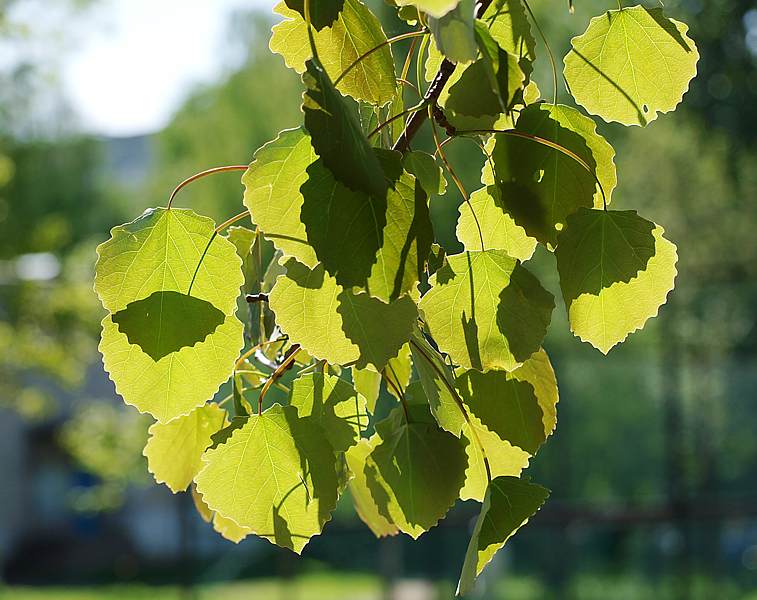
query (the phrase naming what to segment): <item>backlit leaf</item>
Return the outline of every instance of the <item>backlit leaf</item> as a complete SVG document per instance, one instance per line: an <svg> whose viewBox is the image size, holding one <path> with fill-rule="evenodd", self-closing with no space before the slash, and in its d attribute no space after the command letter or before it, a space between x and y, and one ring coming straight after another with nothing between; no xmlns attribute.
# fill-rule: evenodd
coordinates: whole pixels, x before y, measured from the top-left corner
<svg viewBox="0 0 757 600"><path fill-rule="evenodd" d="M438 18L443 16L452 10L459 4L461 0L395 0L395 3L399 6L413 6L432 17Z"/></svg>
<svg viewBox="0 0 757 600"><path fill-rule="evenodd" d="M205 466L195 479L198 491L211 509L240 526L273 543L300 553L312 536L319 534L336 506L337 496L336 460L332 448L319 427L314 427L310 419L298 417L296 408L275 405L261 415L251 415L245 425L234 432L227 442L206 452L203 458Z"/></svg>
<svg viewBox="0 0 757 600"><path fill-rule="evenodd" d="M427 420L408 422L397 411L376 427L381 440L369 455L365 468L367 484L381 515L411 537L416 538L439 522L455 501L463 484L466 461L464 443L453 435L441 429L434 423L426 408Z"/></svg>
<svg viewBox="0 0 757 600"><path fill-rule="evenodd" d="M516 224L524 228L528 235L552 246L556 244L558 231L564 226L566 217L581 207L603 207L602 194L593 175L598 178L608 202L616 182L614 150L596 131L595 123L571 107L539 103L527 107L521 112L515 127L517 132L556 143L578 157L590 168L591 172L572 157L557 149L534 140L498 133L492 152L493 170L488 161L484 168L483 182L487 184L496 183L501 192L500 197L503 205Z"/></svg>
<svg viewBox="0 0 757 600"><path fill-rule="evenodd" d="M439 18L429 18L429 26L435 41L436 47L443 56L455 63L467 63L476 60L477 48L474 32L474 0L460 0L456 7Z"/></svg>
<svg viewBox="0 0 757 600"><path fill-rule="evenodd" d="M338 377L322 373L310 373L297 378L292 384L290 404L296 408L300 417L312 417L312 421L321 426L327 438L336 452L344 452L359 441L361 432L367 428L369 416L366 409L366 400L347 382Z"/></svg>
<svg viewBox="0 0 757 600"><path fill-rule="evenodd" d="M186 490L203 465L201 458L202 454L211 444L211 436L224 426L226 419L226 412L216 404L208 404L194 410L187 415L177 418L166 424L156 423L149 428L150 436L143 452L148 461L148 470L154 475L157 482L166 484L174 493Z"/></svg>
<svg viewBox="0 0 757 600"><path fill-rule="evenodd" d="M215 227L212 220L183 209L150 209L134 222L114 228L110 239L99 246L95 280L95 288L105 308L113 313L104 319L100 349L105 367L119 392L126 402L164 422L188 413L212 398L222 383L228 379L242 344L242 323L235 317L240 286L244 283L240 260L232 243L222 236L214 236Z"/></svg>
<svg viewBox="0 0 757 600"><path fill-rule="evenodd" d="M386 37L378 20L365 5L358 0L344 0L344 7L333 25L314 32L315 43L320 61L333 82L359 57L374 48L386 42ZM356 99L379 105L385 104L391 100L396 88L394 63L389 45L385 45L362 60L343 78L338 87L339 91ZM302 74L305 70L305 62L312 57L304 18L281 2L273 11L286 19L273 27L269 49L283 57L287 66Z"/></svg>
<svg viewBox="0 0 757 600"><path fill-rule="evenodd" d="M470 591L476 578L495 555L515 533L521 527L537 512L549 495L549 491L541 486L513 477L497 477L489 485L481 512L477 520L466 555L457 591L457 595L465 595Z"/></svg>
<svg viewBox="0 0 757 600"><path fill-rule="evenodd" d="M463 245L466 250L480 250L482 236L484 248L503 250L512 257L524 261L530 259L536 248L537 240L527 235L524 229L515 223L501 198L500 189L493 185L479 189L470 195L470 204L465 202L460 204L456 232L457 238Z"/></svg>
<svg viewBox="0 0 757 600"><path fill-rule="evenodd" d="M277 138L261 147L255 154L253 161L241 179L245 187L244 204L250 211L253 222L260 227L264 235L287 257L292 257L312 268L318 263L315 252L308 244L304 225L300 218L303 199L300 187L308 179L306 168L317 159L308 134L301 128L282 131Z"/></svg>
<svg viewBox="0 0 757 600"><path fill-rule="evenodd" d="M631 333L643 327L647 320L656 315L673 287L676 274L677 253L675 245L663 237L664 230L659 226L638 216L635 211L582 210L569 218L567 226L561 234L557 254L557 264L560 277L560 283L572 330L579 338L591 344L606 354L615 345L623 341Z"/></svg>
<svg viewBox="0 0 757 600"><path fill-rule="evenodd" d="M685 24L666 17L661 9L634 6L608 12L592 19L585 33L573 39L571 51L566 55L564 73L574 99L590 113L598 115L607 121L615 121L627 125L645 125L656 119L658 114L672 111L680 102L696 72L699 54L694 43L687 35L688 28Z"/></svg>
<svg viewBox="0 0 757 600"><path fill-rule="evenodd" d="M332 26L334 22L338 17L340 12L343 8L345 0L319 0L310 2L309 9L309 15L312 26L318 31L322 30L325 27ZM285 0L286 5L289 9L294 10L304 19L305 17L305 8L304 4L306 0Z"/></svg>
<svg viewBox="0 0 757 600"><path fill-rule="evenodd" d="M554 305L554 299L540 284L536 278L514 259L502 251L494 250L482 252L466 252L448 257L448 264L431 277L432 288L422 299L420 305L425 321L441 350L449 354L453 361L465 368L474 368L481 371L515 369L538 350L545 335Z"/></svg>

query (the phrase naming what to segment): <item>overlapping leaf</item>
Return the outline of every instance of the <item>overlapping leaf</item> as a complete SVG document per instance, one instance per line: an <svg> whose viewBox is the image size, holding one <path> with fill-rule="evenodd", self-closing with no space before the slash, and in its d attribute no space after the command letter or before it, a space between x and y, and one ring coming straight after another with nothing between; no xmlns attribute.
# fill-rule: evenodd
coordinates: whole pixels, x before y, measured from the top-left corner
<svg viewBox="0 0 757 600"><path fill-rule="evenodd" d="M362 131L357 117L334 86L323 67L316 59L307 60L303 81L307 87L303 97L304 124L311 137L312 146L336 179L352 189L361 191L376 198L384 198L389 185L378 158L371 147Z"/></svg>
<svg viewBox="0 0 757 600"><path fill-rule="evenodd" d="M437 48L442 55L452 62L457 63L467 63L476 60L477 46L474 31L474 0L459 0L456 6L439 18L430 17L428 23Z"/></svg>
<svg viewBox="0 0 757 600"><path fill-rule="evenodd" d="M395 0L395 3L399 6L412 6L432 17L439 18L453 10L462 0Z"/></svg>
<svg viewBox="0 0 757 600"><path fill-rule="evenodd" d="M312 26L318 31L322 30L325 27L332 26L334 22L338 17L345 4L345 0L319 0L309 3L309 15ZM288 8L297 12L305 20L305 0L285 0L285 3Z"/></svg>
<svg viewBox="0 0 757 600"><path fill-rule="evenodd" d="M164 422L189 412L209 400L228 377L242 345L242 325L235 315L239 290L243 280L240 260L233 245L225 238L214 235L213 221L182 209L151 209L133 222L114 228L110 239L99 246L95 280L95 287L104 307L112 313L103 320L100 348L105 366L119 393L126 402Z"/></svg>
<svg viewBox="0 0 757 600"><path fill-rule="evenodd" d="M360 287L369 291L372 296L389 302L413 290L421 276L433 237L426 195L413 176L403 173L384 197L371 197L359 192L355 192L342 185L319 159L308 168L308 179L300 190L304 198L301 214L309 243L329 274L344 288Z"/></svg>
<svg viewBox="0 0 757 600"><path fill-rule="evenodd" d="M379 438L375 436L370 439L363 439L349 449L345 455L348 466L353 476L349 481L348 486L357 514L378 538L399 533L399 529L382 515L368 485L368 480L366 476L366 462L369 455L373 450L375 444L379 442Z"/></svg>
<svg viewBox="0 0 757 600"><path fill-rule="evenodd" d="M674 286L677 256L675 245L663 237L664 230L659 226L638 216L634 211L581 210L569 218L565 230L560 234L557 258L560 283L572 330L579 338L590 343L606 354L612 347L643 326L648 319L655 316Z"/></svg>
<svg viewBox="0 0 757 600"><path fill-rule="evenodd" d="M205 466L195 479L198 491L210 508L231 521L278 545L300 553L312 536L319 534L336 506L337 488L336 459L331 446L319 427L314 427L308 418L300 418L295 407L275 405L261 415L251 415L244 426L236 430L224 444L207 451L203 457Z"/></svg>
<svg viewBox="0 0 757 600"><path fill-rule="evenodd" d="M300 218L303 199L300 189L308 177L306 168L317 159L308 134L301 128L282 131L277 138L261 147L255 154L253 161L241 179L245 187L244 204L249 209L253 222L259 226L265 236L287 257L292 257L312 268L318 263L314 249L308 244L305 227Z"/></svg>
<svg viewBox="0 0 757 600"><path fill-rule="evenodd" d="M495 183L500 189L501 201L516 224L524 228L528 235L552 246L556 244L558 231L564 226L566 217L582 207L603 206L603 194L609 203L616 180L613 149L596 131L595 123L572 108L561 105L535 104L527 107L522 111L516 125L516 132L533 138L526 139L512 135L498 134L492 152L493 167L487 163L484 168L483 183L488 184ZM557 144L567 152L545 144L534 138Z"/></svg>
<svg viewBox="0 0 757 600"><path fill-rule="evenodd" d="M312 425L320 425L333 448L337 452L344 452L357 443L361 434L367 427L369 418L366 407L366 400L355 389L352 385L336 376L322 373L311 373L300 377L293 382L290 400L290 405L296 408L300 417L311 417Z"/></svg>
<svg viewBox="0 0 757 600"><path fill-rule="evenodd" d="M457 238L468 251L482 250L482 238L484 248L494 250L503 250L512 257L524 261L530 259L536 248L537 240L527 235L523 228L516 224L503 201L498 187L491 185L480 189L471 194L469 203L465 202L460 204L456 232Z"/></svg>
<svg viewBox="0 0 757 600"><path fill-rule="evenodd" d="M538 350L545 335L554 305L554 299L525 268L503 251L492 250L483 252L466 252L448 257L448 265L440 269L431 279L432 288L421 300L420 307L431 333L442 351L446 352L457 365L482 371L515 369Z"/></svg>
<svg viewBox="0 0 757 600"><path fill-rule="evenodd" d="M363 293L354 293L344 289L320 266L310 270L291 259L287 264L287 274L279 278L269 297L269 305L276 315L277 322L293 343L298 343L315 358L326 360L330 363L344 365L355 363L358 369L370 364L380 371L409 339L411 330L417 316L416 306L408 296L403 296L389 304Z"/></svg>
<svg viewBox="0 0 757 600"><path fill-rule="evenodd" d="M368 487L381 515L401 531L416 538L439 522L455 501L463 484L466 462L464 442L437 426L427 408L417 405L411 422L407 422L398 408L388 418L377 425L377 430L380 440L369 455L365 467L365 473Z"/></svg>
<svg viewBox="0 0 757 600"><path fill-rule="evenodd" d="M203 465L201 458L202 454L212 443L211 436L221 429L226 421L226 412L216 404L208 404L194 410L187 415L177 418L166 424L156 423L149 428L150 436L143 452L148 462L148 470L153 473L157 482L166 484L174 493L186 490Z"/></svg>
<svg viewBox="0 0 757 600"><path fill-rule="evenodd" d="M549 491L538 485L513 477L497 477L489 485L481 512L477 520L466 555L457 591L457 595L465 595L470 591L476 578L499 550L503 547L510 537L536 513L549 495Z"/></svg>
<svg viewBox="0 0 757 600"><path fill-rule="evenodd" d="M335 80L362 55L386 42L386 37L378 20L360 0L344 0L343 9L333 24L313 33L319 58L330 79ZM391 100L396 88L394 64L390 47L385 45L359 62L339 83L338 90L356 99L379 105L385 104ZM284 58L286 65L300 73L305 72L305 62L312 57L305 21L301 15L280 2L273 11L286 19L273 27L270 43L270 49Z"/></svg>
<svg viewBox="0 0 757 600"><path fill-rule="evenodd" d="M666 17L661 9L635 6L610 11L592 19L585 33L573 39L571 51L566 55L564 73L574 99L591 113L598 115L607 121L615 121L627 125L645 125L656 119L658 114L672 111L680 102L696 72L699 56L695 43L687 36L688 28L685 24Z"/></svg>

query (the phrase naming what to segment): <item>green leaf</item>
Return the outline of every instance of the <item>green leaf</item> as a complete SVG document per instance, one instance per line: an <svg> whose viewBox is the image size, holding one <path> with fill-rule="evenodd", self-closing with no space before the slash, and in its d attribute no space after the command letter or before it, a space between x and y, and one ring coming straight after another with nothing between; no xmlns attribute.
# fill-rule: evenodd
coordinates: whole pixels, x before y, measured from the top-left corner
<svg viewBox="0 0 757 600"><path fill-rule="evenodd" d="M674 110L688 89L690 82L696 74L699 54L694 42L687 36L688 28L685 24L666 17L660 8L649 9L642 6L634 6L608 12L592 19L585 33L573 39L571 51L566 55L564 73L574 99L590 113L598 115L607 121L615 121L623 124L644 126L657 118L658 112L664 113Z"/></svg>
<svg viewBox="0 0 757 600"><path fill-rule="evenodd" d="M389 302L413 290L421 277L433 237L433 233L426 196L412 175L403 173L384 197L371 197L351 190L337 181L320 159L308 167L308 179L301 189L304 199L300 216L307 232L308 241L329 274L335 277L338 284L346 288L358 287L365 288L373 296Z"/></svg>
<svg viewBox="0 0 757 600"><path fill-rule="evenodd" d="M513 372L493 371L482 373L472 370L466 371L456 378L456 386L467 409L490 431L494 432L503 440L533 455L552 431L556 420L557 385L545 352L541 350ZM542 394L537 394L537 384ZM536 363L535 367L530 366L531 361Z"/></svg>
<svg viewBox="0 0 757 600"><path fill-rule="evenodd" d="M470 203L463 202L459 206L459 215L456 231L457 238L463 245L465 249L471 251L481 249L481 237L485 248L503 250L512 257L524 261L530 259L536 249L537 239L528 236L523 228L517 225L508 212L498 188L492 185L479 189L470 195Z"/></svg>
<svg viewBox="0 0 757 600"><path fill-rule="evenodd" d="M460 0L456 7L439 18L429 17L428 24L436 45L441 54L453 63L466 63L474 61L478 52L474 31L474 0Z"/></svg>
<svg viewBox="0 0 757 600"><path fill-rule="evenodd" d="M306 71L302 77L307 89L303 96L304 125L311 136L311 143L316 152L323 160L325 166L334 174L335 178L350 188L378 198L383 198L387 192L388 186L381 164L362 131L357 117L333 85L325 71L314 57L306 62Z"/></svg>
<svg viewBox="0 0 757 600"><path fill-rule="evenodd" d="M546 244L555 245L558 232L564 225L566 217L581 207L603 207L602 194L594 178L596 174L609 203L616 181L613 149L596 131L595 122L571 107L541 103L528 106L521 113L515 128L517 132L553 142L568 150L585 162L591 172L572 157L561 151L533 140L498 133L492 152L493 170L487 162L484 168L483 183L488 184L495 183L500 187L502 203L517 225L524 228L527 234Z"/></svg>
<svg viewBox="0 0 757 600"><path fill-rule="evenodd" d="M309 418L299 418L295 407L275 405L261 415L252 415L244 426L236 430L226 443L207 451L203 457L205 466L195 479L198 491L210 508L233 522L278 545L300 553L312 536L319 534L336 506L337 496L336 460L331 446L319 427L314 427Z"/></svg>
<svg viewBox="0 0 757 600"><path fill-rule="evenodd" d="M403 156L403 165L406 171L415 176L415 177L428 196L438 195L441 196L446 194L447 182L443 174L442 168L433 156L425 152L419 151L410 151Z"/></svg>
<svg viewBox="0 0 757 600"><path fill-rule="evenodd" d="M352 367L352 375L353 385L356 391L366 399L366 404L368 412L372 414L375 412L376 404L380 392L381 374L369 367L363 369L359 369Z"/></svg>
<svg viewBox="0 0 757 600"><path fill-rule="evenodd" d="M320 373L312 373L298 377L292 384L290 405L296 407L300 417L312 417L313 422L321 426L335 452L344 452L359 441L361 433L367 428L369 417L366 408L366 399L359 394L352 385L336 376Z"/></svg>
<svg viewBox="0 0 757 600"><path fill-rule="evenodd" d="M395 4L399 6L413 6L431 17L438 18L442 17L455 8L462 0L395 0Z"/></svg>
<svg viewBox="0 0 757 600"><path fill-rule="evenodd" d="M477 520L466 555L457 591L457 595L466 595L472 588L475 580L498 550L502 548L512 535L536 513L548 497L549 491L541 486L513 477L497 477L489 485L481 512Z"/></svg>
<svg viewBox="0 0 757 600"><path fill-rule="evenodd" d="M381 440L369 455L365 468L368 487L381 515L397 526L400 531L416 538L439 522L454 503L463 484L466 459L463 442L451 434L442 430L435 424L426 408L427 420L408 422L397 412L378 425L377 430ZM424 408L418 404L416 410Z"/></svg>
<svg viewBox="0 0 757 600"><path fill-rule="evenodd" d="M521 0L495 0L490 3L481 19L487 26L492 37L498 46L510 54L516 56L524 73L529 74L532 69L531 64L535 59L535 50L536 42L531 32L530 25L526 12ZM436 74L444 57L432 42L425 65L425 77L428 82L432 81ZM454 83L460 75L456 72L450 80L447 87Z"/></svg>
<svg viewBox="0 0 757 600"><path fill-rule="evenodd" d="M320 0L316 2L310 2L310 20L313 27L318 31L326 27L332 26L334 22L338 17L344 6L345 0ZM287 7L292 10L296 11L304 20L305 17L304 0L284 0Z"/></svg>
<svg viewBox="0 0 757 600"><path fill-rule="evenodd" d="M114 228L110 239L99 246L95 278L95 288L105 308L113 313L104 319L100 348L104 364L119 393L126 402L164 422L188 413L211 398L228 378L242 346L242 324L236 317L237 299L243 280L240 264L234 245L226 238L214 235L214 221L187 210L150 209L133 222Z"/></svg>
<svg viewBox="0 0 757 600"><path fill-rule="evenodd" d="M174 493L186 490L203 465L201 458L202 454L211 444L211 436L222 428L226 421L226 411L215 404L207 404L182 417L177 418L166 424L156 423L149 428L150 436L143 452L148 462L148 470L154 475L156 482L166 484Z"/></svg>
<svg viewBox="0 0 757 600"><path fill-rule="evenodd" d="M237 524L231 519L225 518L221 514L216 512L213 515L212 521L213 529L224 538L237 544L253 533L252 529L246 527L242 527Z"/></svg>
<svg viewBox="0 0 757 600"><path fill-rule="evenodd" d="M431 277L432 288L422 299L419 306L431 333L442 351L450 355L453 361L467 369L472 368L482 371L515 369L538 350L545 335L554 305L554 299L520 263L499 249L482 252L466 252L448 257L448 264Z"/></svg>
<svg viewBox="0 0 757 600"><path fill-rule="evenodd" d="M410 344L413 360L422 386L432 414L441 428L459 437L465 424L465 418L460 409L459 398L455 398L456 391L453 373L440 355L428 342L417 328L413 333Z"/></svg>
<svg viewBox="0 0 757 600"><path fill-rule="evenodd" d="M357 513L361 520L369 527L376 537L392 536L398 534L400 530L381 514L368 486L365 470L366 461L379 439L376 435L370 439L362 439L348 450L345 455L349 469L353 475L348 484L349 490Z"/></svg>
<svg viewBox="0 0 757 600"><path fill-rule="evenodd" d="M261 147L255 154L254 159L241 179L245 187L244 204L249 210L253 221L262 231L264 236L287 257L292 257L312 268L318 261L314 251L308 243L305 228L300 218L303 197L300 188L308 179L306 168L317 159L308 134L301 128L282 131L277 138Z"/></svg>
<svg viewBox="0 0 757 600"><path fill-rule="evenodd" d="M581 340L588 342L606 354L615 345L623 341L631 333L643 327L648 319L657 315L660 306L665 303L668 294L673 288L676 275L677 254L675 245L663 237L664 230L659 226L638 216L635 211L582 210L569 217L566 228L560 235L560 245L556 254L561 287L572 330Z"/></svg>
<svg viewBox="0 0 757 600"><path fill-rule="evenodd" d="M478 60L465 68L457 81L449 87L449 93L445 101L445 109L452 111L457 115L476 117L489 116L495 116L510 110L513 106L525 82L525 77L515 57L500 49L497 69L493 76L496 82L496 90L493 90L488 75L491 65L490 61L483 58Z"/></svg>
<svg viewBox="0 0 757 600"><path fill-rule="evenodd" d="M291 259L287 263L287 274L279 278L269 297L269 305L276 315L279 326L289 335L291 343L298 343L313 356L333 364L346 365L354 363L359 369L370 364L377 370L383 369L389 359L393 358L408 339L417 314L416 304L406 295L388 304L364 293L355 294L342 288L321 266L311 270Z"/></svg>
<svg viewBox="0 0 757 600"><path fill-rule="evenodd" d="M332 26L313 33L319 58L329 77L333 81L361 56L388 40L378 20L367 7L358 0L345 0L343 9ZM389 44L365 57L341 80L338 87L339 91L356 99L377 105L383 105L390 101L395 93L396 85L394 62ZM270 50L282 56L287 66L302 74L305 70L305 62L312 57L306 25L300 14L289 9L282 1L273 11L286 19L273 27L270 43Z"/></svg>

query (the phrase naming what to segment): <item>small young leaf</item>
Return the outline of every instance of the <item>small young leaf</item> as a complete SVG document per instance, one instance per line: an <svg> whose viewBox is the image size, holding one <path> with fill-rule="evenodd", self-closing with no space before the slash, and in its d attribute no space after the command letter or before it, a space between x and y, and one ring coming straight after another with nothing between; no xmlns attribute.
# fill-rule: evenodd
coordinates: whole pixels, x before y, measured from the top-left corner
<svg viewBox="0 0 757 600"><path fill-rule="evenodd" d="M312 536L319 534L336 506L337 496L336 460L331 446L318 427L313 427L309 419L298 417L296 408L275 405L261 415L252 415L244 426L234 432L227 442L206 452L203 458L205 466L195 479L198 491L211 509L240 526L273 543L300 553Z"/></svg>
<svg viewBox="0 0 757 600"><path fill-rule="evenodd" d="M456 595L465 595L471 590L475 580L499 549L503 547L510 537L536 513L548 497L549 491L540 486L515 477L499 477L490 482L481 512L477 520L466 555Z"/></svg>
<svg viewBox="0 0 757 600"><path fill-rule="evenodd" d="M166 484L174 493L186 490L203 465L201 458L202 454L211 444L211 436L222 428L226 421L226 411L215 404L208 404L196 409L186 416L179 417L166 424L156 423L149 428L150 436L143 452L148 462L148 470L154 475L156 482Z"/></svg>
<svg viewBox="0 0 757 600"><path fill-rule="evenodd" d="M626 339L629 334L643 327L647 320L656 315L674 286L677 257L676 246L663 237L664 230L659 226L638 216L635 211L581 210L568 218L567 226L560 235L557 256L557 265L560 276L560 283L572 330L580 339L590 343L605 354L614 346Z"/></svg>
<svg viewBox="0 0 757 600"><path fill-rule="evenodd" d="M515 369L539 349L549 323L555 300L540 284L537 279L516 260L498 249L481 252L466 252L448 257L448 266L441 268L430 280L433 288L421 299L420 308L431 333L441 350L449 354L453 361L467 369L472 368L482 371Z"/></svg>
<svg viewBox="0 0 757 600"><path fill-rule="evenodd" d="M664 113L674 110L688 89L690 82L696 74L699 54L694 42L687 36L688 28L685 24L666 17L661 9L635 6L610 11L592 19L585 33L572 40L572 49L566 56L564 73L574 99L590 113L598 115L607 121L615 121L623 124L644 126L657 118L658 112Z"/></svg>
<svg viewBox="0 0 757 600"><path fill-rule="evenodd" d="M371 414L375 413L376 403L380 394L381 374L369 367L364 369L360 369L352 367L352 375L353 385L356 391L366 399L367 410Z"/></svg>
<svg viewBox="0 0 757 600"><path fill-rule="evenodd" d="M398 392L403 395L409 385L412 372L412 363L411 352L409 344L405 344L400 350L396 357L389 360L384 370L384 377L387 383L386 388L389 393L399 400Z"/></svg>

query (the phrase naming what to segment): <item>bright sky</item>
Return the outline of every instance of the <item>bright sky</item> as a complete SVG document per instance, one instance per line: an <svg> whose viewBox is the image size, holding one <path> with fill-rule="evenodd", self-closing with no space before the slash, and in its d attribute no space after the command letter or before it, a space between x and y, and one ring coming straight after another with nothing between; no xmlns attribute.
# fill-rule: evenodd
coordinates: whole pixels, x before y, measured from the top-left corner
<svg viewBox="0 0 757 600"><path fill-rule="evenodd" d="M20 2L26 14L19 10L19 20L34 19L35 27L39 28L41 13L51 34L66 41L59 60L61 87L79 116L83 128L89 132L112 136L134 135L155 131L163 127L194 83L211 81L219 76L219 70L233 59L225 42L230 18L235 10L254 8L270 11L275 0L97 0L91 8L67 20L51 13L49 1ZM69 26L73 22L75 29L61 29L61 22Z"/></svg>

